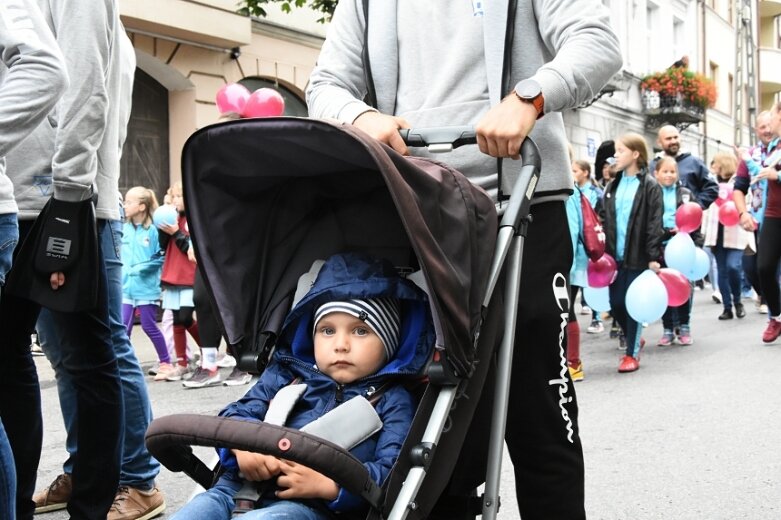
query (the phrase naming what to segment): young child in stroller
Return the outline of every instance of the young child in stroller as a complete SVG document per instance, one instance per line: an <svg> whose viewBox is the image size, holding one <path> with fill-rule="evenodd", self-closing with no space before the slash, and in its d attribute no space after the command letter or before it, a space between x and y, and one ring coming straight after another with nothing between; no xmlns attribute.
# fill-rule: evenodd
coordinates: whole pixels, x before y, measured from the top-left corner
<svg viewBox="0 0 781 520"><path fill-rule="evenodd" d="M306 387L292 406L284 426L301 428L354 397L363 396L371 402L383 425L375 432L366 432L366 438L349 451L364 464L377 484L381 485L395 463L416 410L416 401L402 383L419 373L429 358L435 337L426 295L411 282L400 277L390 262L357 253L336 254L325 262L310 290L289 313L282 328L272 360L254 387L243 397L220 412L220 416L260 421L268 419L270 403L284 388L303 383ZM286 513L290 518L309 519L365 517L368 505L363 499L348 492L326 476L302 465L261 454L221 448L218 453L225 472L211 489L197 496L173 517L179 520L230 519L235 507L234 495L243 487L243 479L256 482L260 496L256 509L241 516L246 520L273 518ZM359 424L344 423L340 428L346 432L360 428Z"/></svg>

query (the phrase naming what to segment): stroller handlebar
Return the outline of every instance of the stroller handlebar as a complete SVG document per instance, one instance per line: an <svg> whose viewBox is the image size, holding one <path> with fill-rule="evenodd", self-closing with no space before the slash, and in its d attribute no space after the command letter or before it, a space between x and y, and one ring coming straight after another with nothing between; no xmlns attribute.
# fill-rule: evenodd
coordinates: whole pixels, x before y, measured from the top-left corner
<svg viewBox="0 0 781 520"><path fill-rule="evenodd" d="M454 126L452 127L436 127L420 129L400 129L399 133L407 146L414 147L427 147L429 152L434 153L447 153L458 147L477 143L474 127L470 126Z"/></svg>
<svg viewBox="0 0 781 520"><path fill-rule="evenodd" d="M406 145L410 147L427 147L430 153L447 153L461 146L478 144L474 126L450 126L448 127L436 127L417 129L400 129L399 133ZM535 166L539 171L540 165L539 150L527 136L522 144L520 152L524 165Z"/></svg>

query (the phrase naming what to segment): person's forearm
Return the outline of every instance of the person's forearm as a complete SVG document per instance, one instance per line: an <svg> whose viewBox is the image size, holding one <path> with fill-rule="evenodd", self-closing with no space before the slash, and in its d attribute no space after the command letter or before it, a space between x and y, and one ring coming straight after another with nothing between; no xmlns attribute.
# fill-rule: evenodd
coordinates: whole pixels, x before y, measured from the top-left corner
<svg viewBox="0 0 781 520"><path fill-rule="evenodd" d="M115 15L109 2L97 1L79 8L68 2L53 3L52 15L59 45L65 57L71 84L57 105L58 124L55 139L55 146L52 169L55 198L68 201L79 201L92 197L92 188L97 172L97 151L103 141L108 113L108 94L106 86L106 78L110 64L110 46L115 28L114 19Z"/></svg>
<svg viewBox="0 0 781 520"><path fill-rule="evenodd" d="M0 59L9 69L0 89L0 158L5 156L40 124L61 97L68 83L64 60L50 31L36 5L28 0L8 0L6 8L15 12L13 19L0 16Z"/></svg>
<svg viewBox="0 0 781 520"><path fill-rule="evenodd" d="M747 211L745 196L743 192L738 190L733 190L733 200L738 211L739 215Z"/></svg>

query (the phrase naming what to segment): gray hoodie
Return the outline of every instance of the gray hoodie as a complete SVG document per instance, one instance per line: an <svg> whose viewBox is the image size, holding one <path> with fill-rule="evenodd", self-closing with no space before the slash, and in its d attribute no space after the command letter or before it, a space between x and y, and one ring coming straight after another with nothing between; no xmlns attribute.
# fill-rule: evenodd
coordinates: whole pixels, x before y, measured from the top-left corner
<svg viewBox="0 0 781 520"><path fill-rule="evenodd" d="M36 0L65 57L71 84L49 117L8 158L8 174L14 182L20 218L33 219L52 195L59 200L76 201L89 199L95 191L98 195L97 217L107 219L119 219L118 197L119 141L125 133L118 128L128 109L120 107L121 102L130 103L121 95L129 90L121 85L133 74L123 73L122 68L132 66L123 56L128 56L121 46L131 46L120 23L115 0Z"/></svg>
<svg viewBox="0 0 781 520"><path fill-rule="evenodd" d="M511 86L526 78L534 78L542 86L545 116L538 121L531 135L542 152L543 168L536 201L557 199L564 200L572 190L572 185L564 125L559 111L576 107L594 97L622 64L618 42L609 25L607 9L597 0L518 0L512 54ZM404 61L399 59L399 41L411 33L430 34L439 18L449 19L453 12L444 0L431 0L441 8L430 15L430 2L415 3L398 0L370 1L368 47L379 112L397 115L399 80L408 71L442 68L444 60L463 51L459 46L464 38L454 38L445 46L436 47L441 38L426 39L427 45L420 47L422 60L414 63L414 53L404 53ZM370 108L362 101L367 92L361 58L365 26L361 0L341 0L338 5L306 94L311 117L332 118L348 123ZM487 107L497 104L508 92L501 92L504 38L507 22L507 0L482 2L482 28L482 34L469 40L483 43L482 61L477 65L484 67L487 86ZM484 160L476 147L469 147L470 152L438 157L464 173L490 192L496 185L496 175L475 168L495 166L495 160ZM477 123L473 104L480 99L466 99L425 113L416 112L427 125L447 126ZM476 64L472 59L462 59L460 73L449 66L446 73L456 82L461 76L469 76ZM405 106L424 105L427 97L447 98L447 94L419 88L420 103L407 99ZM504 161L507 180L511 183L519 167L518 161ZM403 27L399 27L399 7L417 10L414 16L405 16ZM483 89L474 87L473 93L480 97ZM465 25L460 21L455 26L462 31ZM449 88L446 83L439 88Z"/></svg>
<svg viewBox="0 0 781 520"><path fill-rule="evenodd" d="M0 214L17 213L13 185L5 173L5 156L37 127L53 107L67 86L67 77L63 58L37 6L29 0L4 0L0 5Z"/></svg>

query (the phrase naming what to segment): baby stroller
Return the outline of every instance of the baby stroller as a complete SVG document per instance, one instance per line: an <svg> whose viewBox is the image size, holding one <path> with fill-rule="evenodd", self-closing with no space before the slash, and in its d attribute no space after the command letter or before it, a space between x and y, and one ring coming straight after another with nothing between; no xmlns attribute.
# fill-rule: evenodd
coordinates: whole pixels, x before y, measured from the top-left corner
<svg viewBox="0 0 781 520"><path fill-rule="evenodd" d="M238 350L240 366L262 372L301 276L315 261L343 251L360 251L391 260L395 265L420 270L427 286L437 339L417 413L395 466L381 488L372 481L362 464L337 445L296 430L268 424L194 415L176 415L155 419L147 433L147 445L154 456L171 471L183 471L207 489L217 474L192 454L191 446L220 446L260 452L299 462L329 476L346 489L365 498L371 506L368 518L472 518L482 510L483 518L494 518L498 509L498 491L523 243L530 203L539 171L539 154L528 138L522 147L523 165L500 224L493 200L456 171L433 161L400 155L351 126L305 119L276 118L228 122L201 129L188 140L183 153L183 180L191 235L196 245L199 265L228 341ZM479 462L458 460L499 342L498 373L491 422L479 429L491 435L490 443L476 440L474 449L462 450ZM476 142L470 128L403 131L407 144L442 150ZM484 479L486 460L488 469L484 496L461 502L452 497L468 496Z"/></svg>

